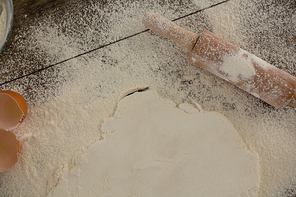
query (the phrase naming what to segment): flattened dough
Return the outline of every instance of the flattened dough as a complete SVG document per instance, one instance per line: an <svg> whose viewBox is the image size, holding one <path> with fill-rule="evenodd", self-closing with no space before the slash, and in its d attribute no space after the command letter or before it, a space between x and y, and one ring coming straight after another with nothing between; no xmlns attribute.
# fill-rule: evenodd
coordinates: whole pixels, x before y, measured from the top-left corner
<svg viewBox="0 0 296 197"><path fill-rule="evenodd" d="M122 99L119 103L116 111L113 117L105 119L102 128L104 139L94 143L81 155L75 160L76 166L61 176L56 188L52 189L49 196L112 196L116 197L133 196L153 197L158 196L204 196L208 197L217 196L234 197L257 196L260 181L259 170L259 157L257 153L249 150L244 143L233 126L222 114L214 112L205 112L187 104L183 104L177 107L174 103L159 96L156 91L150 90L140 93L135 93Z"/></svg>

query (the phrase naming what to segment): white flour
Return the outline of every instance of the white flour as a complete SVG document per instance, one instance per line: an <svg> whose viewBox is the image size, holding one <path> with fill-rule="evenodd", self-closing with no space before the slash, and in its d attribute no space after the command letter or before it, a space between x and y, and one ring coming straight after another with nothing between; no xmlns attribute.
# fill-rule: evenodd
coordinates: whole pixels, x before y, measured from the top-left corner
<svg viewBox="0 0 296 197"><path fill-rule="evenodd" d="M75 165L75 160L85 148L101 138L100 126L104 118L112 116L117 103L128 91L148 87L155 89L164 97L169 98L177 103L197 101L207 111L217 111L222 113L232 122L245 143L260 156L261 183L258 196L293 196L296 180L296 145L295 109L291 107L275 110L252 96L209 73L192 65L188 60L189 54L172 42L153 33L147 32L120 42L67 62L5 86L2 88L18 91L27 98L30 110L27 119L15 132L21 144L21 157L18 164L10 170L1 174L0 196L44 196L56 184L65 167L72 169ZM182 5L165 1L162 5L154 0L132 3L124 1L123 4L111 4L105 8L95 3L77 15L69 13L57 23L52 17L38 22L22 35L16 44L26 50L36 51L34 58L43 59L46 64L65 59L144 29L141 18L147 10L161 14L172 19L198 9L191 3ZM284 69L292 74L295 56L290 46L286 46L284 42L275 35L281 31L266 32L268 37L258 36L258 32L274 27L270 24L290 24L288 19L271 17L289 13L289 9L282 5L267 8L270 12L261 11L269 23L264 23L255 5L250 1L231 1L201 13L176 21L178 25L200 34L205 27L231 42L278 66L288 65ZM198 1L199 8L207 6L209 1ZM77 26L72 26L73 22L83 28L83 32L77 31ZM26 60L16 60L10 62L24 64ZM66 32L62 32L62 27L67 27ZM253 27L250 22L260 24ZM256 36L261 37L261 41L257 40ZM296 27L292 23L291 30ZM103 15L105 20L99 20Z"/></svg>
<svg viewBox="0 0 296 197"><path fill-rule="evenodd" d="M248 149L233 126L222 114L215 112L207 112L185 103L178 106L170 100L161 98L154 89L143 92L137 92L124 98L118 103L116 111L113 117L105 119L102 125L103 139L92 144L82 155L75 159L76 166L61 177L56 188L52 189L49 196L111 196L115 197L130 196L171 196L213 196L228 197L243 196L256 197L258 194L260 178L259 173L259 159L258 154Z"/></svg>
<svg viewBox="0 0 296 197"><path fill-rule="evenodd" d="M256 71L254 67L252 61L251 63L251 58L247 58L243 57L244 51L245 50L240 50L237 54L230 56L228 56L224 57L223 62L223 63L220 68L220 71L222 71L227 74L228 78L232 81L237 82L239 81L239 77L246 79L253 77L256 73Z"/></svg>

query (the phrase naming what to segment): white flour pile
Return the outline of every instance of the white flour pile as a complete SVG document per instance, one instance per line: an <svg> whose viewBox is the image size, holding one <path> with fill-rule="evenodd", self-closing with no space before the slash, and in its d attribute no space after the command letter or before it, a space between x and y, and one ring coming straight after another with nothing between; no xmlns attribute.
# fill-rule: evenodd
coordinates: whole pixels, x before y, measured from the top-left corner
<svg viewBox="0 0 296 197"><path fill-rule="evenodd" d="M50 196L119 196L211 196L257 196L260 182L259 169L259 159L258 154L247 149L246 145L241 139L234 127L223 115L216 112L206 112L188 104L177 105L169 100L162 99L154 90L148 90L140 93L135 93L124 98L119 102L114 116L104 120L102 127L103 139L94 143L81 155L75 160L76 166L60 178L57 187L50 191Z"/></svg>
<svg viewBox="0 0 296 197"><path fill-rule="evenodd" d="M59 178L75 166L75 159L93 143L103 138L100 128L104 118L113 116L117 104L128 91L148 87L157 90L162 97L168 98L176 103L197 102L207 111L218 111L230 120L249 149L259 153L261 178L259 196L295 196L296 172L296 140L295 109L291 107L276 110L241 90L199 68L194 67L188 60L189 54L172 42L150 32L146 32L88 54L2 87L20 92L28 99L30 111L24 123L15 131L22 147L19 163L13 169L1 174L1 183L0 192L1 196L44 196L59 183ZM110 4L106 7L94 3L80 13L64 13L66 17L55 23L52 17L33 26L22 36L27 39L19 39L17 44L27 50L36 51L34 58L42 59L47 64L73 56L111 41L145 29L141 23L142 17L147 10L161 14L172 19L198 9L194 4L166 1L162 3L151 0L140 2L125 2L121 4ZM293 74L295 59L292 46L276 34L284 33L286 39L292 36L296 26L289 5L268 6L262 5L264 9L259 8L250 1L232 1L180 20L176 24L200 34L205 27L222 37L273 64L280 67ZM291 24L290 31L284 32L280 29L269 29ZM208 6L209 1L198 1L199 8ZM15 60L11 63L27 64L21 60ZM83 27L83 32L77 31L77 26ZM61 31L66 26L66 32Z"/></svg>

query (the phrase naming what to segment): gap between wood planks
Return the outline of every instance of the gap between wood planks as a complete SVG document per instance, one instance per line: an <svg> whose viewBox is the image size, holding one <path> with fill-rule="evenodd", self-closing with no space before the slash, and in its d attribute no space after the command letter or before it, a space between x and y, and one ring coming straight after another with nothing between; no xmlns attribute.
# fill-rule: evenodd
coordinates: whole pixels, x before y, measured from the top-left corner
<svg viewBox="0 0 296 197"><path fill-rule="evenodd" d="M2 86L4 85L31 75L37 73L55 66L66 62L71 60L98 50L103 48L117 43L122 41L136 36L149 31L151 30L147 29L145 30L144 30L117 40L104 45L100 46L96 48L85 52L72 57L66 59L50 65L32 72L21 76L17 77L5 82L0 84L0 86ZM227 2L231 0L226 0L221 2L220 2L207 7L201 9L183 16L179 17L175 19L172 19L172 21L176 21L198 13L203 11L207 9L209 9Z"/></svg>

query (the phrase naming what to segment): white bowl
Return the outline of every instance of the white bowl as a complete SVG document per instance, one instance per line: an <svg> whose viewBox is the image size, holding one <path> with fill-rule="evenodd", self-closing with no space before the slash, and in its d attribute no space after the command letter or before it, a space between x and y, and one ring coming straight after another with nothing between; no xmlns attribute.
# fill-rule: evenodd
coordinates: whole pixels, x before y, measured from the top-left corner
<svg viewBox="0 0 296 197"><path fill-rule="evenodd" d="M6 22L5 27L4 34L2 38L0 38L1 39L0 44L0 53L1 53L8 40L9 36L11 32L13 21L13 5L12 0L3 0L4 5L2 14L5 14L4 9L6 10Z"/></svg>

